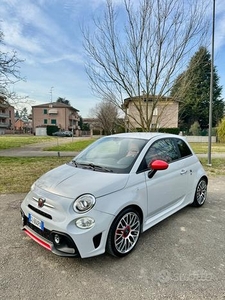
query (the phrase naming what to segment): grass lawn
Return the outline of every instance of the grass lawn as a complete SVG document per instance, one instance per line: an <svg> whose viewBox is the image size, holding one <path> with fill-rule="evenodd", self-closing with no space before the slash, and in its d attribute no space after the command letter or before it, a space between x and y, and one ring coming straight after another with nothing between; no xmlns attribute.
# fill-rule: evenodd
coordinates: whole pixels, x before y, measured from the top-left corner
<svg viewBox="0 0 225 300"><path fill-rule="evenodd" d="M38 178L43 174L51 169L67 162L71 160L71 157L0 157L1 173L5 175L0 177L0 194L15 193L25 193L29 191L32 184ZM223 175L225 176L225 158L216 158L212 159L212 167L207 166L207 158L201 158L200 160L202 163L208 175L208 176Z"/></svg>
<svg viewBox="0 0 225 300"><path fill-rule="evenodd" d="M47 151L70 151L79 152L85 148L96 140L96 138L87 138L89 139L81 140L76 140L76 139L67 143L50 147L46 147L42 150Z"/></svg>
<svg viewBox="0 0 225 300"><path fill-rule="evenodd" d="M60 145L58 145L51 147L47 147L43 149L46 151L80 151L84 149L87 146L96 140L96 138L92 138L92 139L83 140L79 141L79 140ZM208 143L189 143L196 154L207 154L208 150ZM212 153L225 153L225 143L212 143Z"/></svg>
<svg viewBox="0 0 225 300"><path fill-rule="evenodd" d="M61 138L56 139L55 137L45 136L35 136L31 135L27 136L21 135L2 135L0 138L0 150L25 146L29 144L48 142L55 142L54 146L44 148L45 151L73 151L78 152L82 150L98 138L90 138L88 137L82 140L78 138L74 137L73 139L65 140ZM208 143L190 143L191 147L192 147L196 154L207 153L208 151ZM225 143L212 143L212 153L225 153Z"/></svg>
<svg viewBox="0 0 225 300"><path fill-rule="evenodd" d="M35 136L31 135L27 136L21 135L1 135L0 138L0 150L15 148L28 145L31 144L46 142L52 141L56 138L48 136Z"/></svg>
<svg viewBox="0 0 225 300"><path fill-rule="evenodd" d="M43 174L51 169L71 160L71 157L0 157L1 172L0 181L0 193L24 193L28 192L33 182ZM19 136L0 136L0 149L6 149L24 146L28 144L45 142L56 141L54 137ZM59 151L70 151L79 152L94 141L97 139L95 138L89 138L81 140L74 138L72 141L68 139L68 142L56 145L56 146L47 148L44 150ZM207 158L201 158L200 160L209 176L221 175L225 175L225 158L212 158L212 167L207 166ZM191 143L191 145L196 154L207 153L208 149L208 143ZM225 143L212 143L212 153L225 153Z"/></svg>
<svg viewBox="0 0 225 300"><path fill-rule="evenodd" d="M71 160L71 157L0 157L1 173L0 180L0 194L7 193L21 193L28 192L33 182L43 174L51 169L58 166Z"/></svg>
<svg viewBox="0 0 225 300"><path fill-rule="evenodd" d="M189 143L196 154L203 154L208 152L208 143ZM212 143L212 153L225 153L225 143Z"/></svg>

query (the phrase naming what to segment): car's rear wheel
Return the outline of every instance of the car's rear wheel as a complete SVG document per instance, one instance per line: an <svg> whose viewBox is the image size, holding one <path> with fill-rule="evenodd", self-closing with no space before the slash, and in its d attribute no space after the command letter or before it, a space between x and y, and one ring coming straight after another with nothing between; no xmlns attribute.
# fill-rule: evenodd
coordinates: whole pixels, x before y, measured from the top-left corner
<svg viewBox="0 0 225 300"><path fill-rule="evenodd" d="M131 208L127 208L121 212L115 219L109 231L107 243L107 252L114 256L122 257L128 254L133 250L137 243L140 235L141 229L141 221L139 213L135 209Z"/></svg>
<svg viewBox="0 0 225 300"><path fill-rule="evenodd" d="M207 182L205 178L201 178L197 185L195 195L195 197L192 205L198 207L202 206L205 202L207 197Z"/></svg>

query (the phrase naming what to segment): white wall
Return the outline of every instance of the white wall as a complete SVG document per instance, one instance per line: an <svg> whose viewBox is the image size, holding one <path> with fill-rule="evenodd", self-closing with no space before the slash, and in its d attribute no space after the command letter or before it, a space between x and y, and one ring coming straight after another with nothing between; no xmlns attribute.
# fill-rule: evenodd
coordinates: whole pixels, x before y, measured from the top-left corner
<svg viewBox="0 0 225 300"><path fill-rule="evenodd" d="M35 129L35 135L38 136L46 136L47 135L47 131L46 127L42 128L43 127L39 127Z"/></svg>
<svg viewBox="0 0 225 300"><path fill-rule="evenodd" d="M189 142L201 142L208 143L208 136L185 136L186 140ZM215 143L216 141L216 136L212 136L211 138L211 142Z"/></svg>

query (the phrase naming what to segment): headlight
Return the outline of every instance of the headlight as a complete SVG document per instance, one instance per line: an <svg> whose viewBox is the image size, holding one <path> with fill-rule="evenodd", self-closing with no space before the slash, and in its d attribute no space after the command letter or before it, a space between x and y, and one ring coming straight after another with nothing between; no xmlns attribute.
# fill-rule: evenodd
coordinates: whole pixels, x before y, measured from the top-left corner
<svg viewBox="0 0 225 300"><path fill-rule="evenodd" d="M81 229L89 229L93 227L95 223L95 220L93 218L89 217L84 217L77 219L75 222L76 226Z"/></svg>
<svg viewBox="0 0 225 300"><path fill-rule="evenodd" d="M89 211L95 204L95 197L93 195L89 194L86 194L81 196L76 199L73 205L73 209L78 213L83 213Z"/></svg>

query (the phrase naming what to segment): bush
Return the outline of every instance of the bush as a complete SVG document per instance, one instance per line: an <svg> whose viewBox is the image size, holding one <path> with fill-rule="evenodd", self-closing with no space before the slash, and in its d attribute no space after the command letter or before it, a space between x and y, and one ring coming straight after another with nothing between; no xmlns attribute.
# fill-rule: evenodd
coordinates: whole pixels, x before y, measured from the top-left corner
<svg viewBox="0 0 225 300"><path fill-rule="evenodd" d="M217 129L217 133L219 142L225 142L225 116L220 122Z"/></svg>
<svg viewBox="0 0 225 300"><path fill-rule="evenodd" d="M195 121L191 126L189 132L190 130L190 133L194 136L200 136L201 134L201 129L198 121Z"/></svg>
<svg viewBox="0 0 225 300"><path fill-rule="evenodd" d="M180 129L178 128L160 128L159 127L158 132L166 133L177 134L177 136L180 132Z"/></svg>

